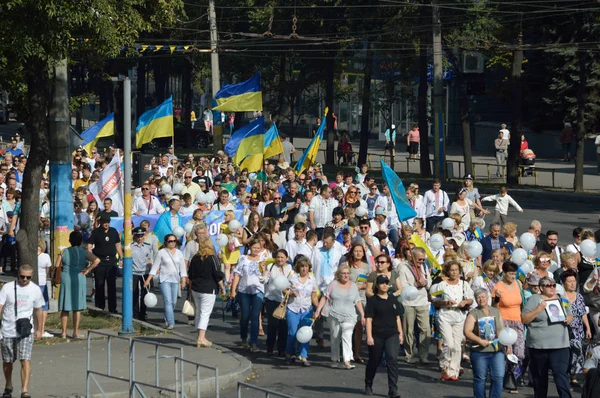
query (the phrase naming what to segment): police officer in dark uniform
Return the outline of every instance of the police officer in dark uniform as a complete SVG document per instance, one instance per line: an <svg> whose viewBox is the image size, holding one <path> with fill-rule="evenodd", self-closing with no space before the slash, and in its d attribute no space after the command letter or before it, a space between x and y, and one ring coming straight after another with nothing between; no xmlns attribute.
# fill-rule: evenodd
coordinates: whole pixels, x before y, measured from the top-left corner
<svg viewBox="0 0 600 398"><path fill-rule="evenodd" d="M88 245L87 249L100 259L100 263L95 270L95 303L98 308L104 310L105 304L105 284L107 285L108 305L109 312L117 313L116 281L117 275L117 265L122 266L123 253L119 234L116 229L110 227L110 215L103 214L99 217L100 221L100 226L93 230L88 241ZM117 261L117 253L120 257Z"/></svg>
<svg viewBox="0 0 600 398"><path fill-rule="evenodd" d="M133 235L134 241L131 249L132 253L133 267L133 315L137 320L146 321L146 306L144 301L147 291L143 287L144 281L148 276L152 263L152 245L144 241L144 236L146 232L145 228L141 227L137 227L133 229Z"/></svg>

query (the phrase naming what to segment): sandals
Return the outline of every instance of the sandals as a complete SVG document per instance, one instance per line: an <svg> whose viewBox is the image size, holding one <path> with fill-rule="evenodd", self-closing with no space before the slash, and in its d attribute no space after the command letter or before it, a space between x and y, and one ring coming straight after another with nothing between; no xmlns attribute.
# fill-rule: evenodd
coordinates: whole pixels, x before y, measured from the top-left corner
<svg viewBox="0 0 600 398"><path fill-rule="evenodd" d="M21 398L31 398L31 395L27 392L22 392L21 394Z"/></svg>
<svg viewBox="0 0 600 398"><path fill-rule="evenodd" d="M4 398L12 398L12 396L13 388L11 388L5 387L4 391L1 397Z"/></svg>

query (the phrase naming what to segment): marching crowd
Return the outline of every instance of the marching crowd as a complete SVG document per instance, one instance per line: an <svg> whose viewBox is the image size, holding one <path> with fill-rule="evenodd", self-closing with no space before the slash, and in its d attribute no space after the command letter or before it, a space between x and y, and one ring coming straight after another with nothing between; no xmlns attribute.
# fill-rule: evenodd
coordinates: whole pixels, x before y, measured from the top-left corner
<svg viewBox="0 0 600 398"><path fill-rule="evenodd" d="M532 385L536 397L547 397L549 369L560 397L571 397L571 387L583 381L582 374L587 373L585 389L598 388L600 349L595 343L600 339L600 281L595 263L600 232L575 228L569 245L560 244L557 231L543 231L541 222L533 220L519 236L516 223L508 221L508 206L524 211L503 187L496 195L481 197L470 175L465 176L462 188L453 194L444 191L436 179L429 190L410 183L403 199L416 211L416 218L400 221L389 186L377 183L365 164L353 173L339 171L330 182L318 163L298 174L283 160L276 164L266 160L260 174L236 169L222 151L215 158L190 156L179 160L172 151L152 160L148 168L153 174L136 189L133 205L134 216L159 215L154 225L146 218L133 229L134 318L147 320L147 305L153 306L149 288L158 282L163 299L165 328L174 328L177 298L188 292L186 303L195 308L186 312L198 332L197 347L210 347L209 321L217 297L226 300L231 316L239 319L240 343L254 353L260 350L260 337L266 334L266 355L283 357L288 365L310 366L310 340L324 349L327 328L332 368L354 370L358 364L365 364L365 395L373 395L377 367L385 365L388 375L388 396L399 397L397 359L429 366L435 357L442 381L459 381L468 361L473 371L473 396L499 398L503 388L515 393L523 386ZM85 275L93 273L95 306L117 312L116 281L123 258L121 235L110 225L111 217L119 216L109 199L97 204L87 188L115 152L110 151L102 158L96 148L89 157L79 149L74 155L73 174L75 231L70 236L71 247L63 251L54 265L53 280L60 287L58 300L63 322L62 337L66 337L67 316L73 311L74 337L78 337L78 313L86 308ZM484 227L483 216L490 213L481 202L495 201L494 220ZM217 231L213 231L207 216L216 210L224 214ZM7 294L6 284L0 293L0 304L8 307ZM40 252L44 253L44 226L42 218ZM485 385L489 371L491 383L487 393ZM3 330L4 340L16 337ZM432 342L437 351L430 356Z"/></svg>

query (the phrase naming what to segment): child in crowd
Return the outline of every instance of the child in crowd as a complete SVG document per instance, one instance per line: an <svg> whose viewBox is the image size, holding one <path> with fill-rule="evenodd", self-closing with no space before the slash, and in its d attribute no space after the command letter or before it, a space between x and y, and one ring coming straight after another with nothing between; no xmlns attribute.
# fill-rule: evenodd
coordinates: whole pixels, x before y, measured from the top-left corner
<svg viewBox="0 0 600 398"><path fill-rule="evenodd" d="M488 196L483 198L481 202L488 201L496 201L495 211L493 223L500 222L502 227L507 221L508 208L510 204L520 212L523 212L523 210L515 200L509 195L506 187L501 187L499 194Z"/></svg>

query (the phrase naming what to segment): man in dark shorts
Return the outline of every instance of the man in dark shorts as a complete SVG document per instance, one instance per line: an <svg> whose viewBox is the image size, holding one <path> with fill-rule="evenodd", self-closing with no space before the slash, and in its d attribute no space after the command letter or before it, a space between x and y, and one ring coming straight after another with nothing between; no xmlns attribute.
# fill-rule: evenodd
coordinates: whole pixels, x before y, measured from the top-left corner
<svg viewBox="0 0 600 398"><path fill-rule="evenodd" d="M29 398L28 388L31 372L31 356L34 339L41 339L41 331L44 300L40 287L32 282L33 268L28 264L22 264L19 269L17 281L6 283L0 291L0 312L2 316L2 351L3 369L6 382L2 396L11 396L13 390L12 377L13 363L18 360L21 362L21 372L22 398ZM35 315L37 328L34 334L33 327L25 329L19 333L17 326L17 319L29 319L30 325L33 325L33 315Z"/></svg>
<svg viewBox="0 0 600 398"><path fill-rule="evenodd" d="M96 306L104 311L105 303L105 284L107 285L108 307L109 312L117 313L116 281L117 275L117 265L122 266L123 254L120 237L116 229L110 227L110 216L104 213L99 217L100 221L100 226L93 230L88 241L87 250L91 252L100 259L100 265L94 270L95 280L95 302ZM120 256L117 264L117 253Z"/></svg>

